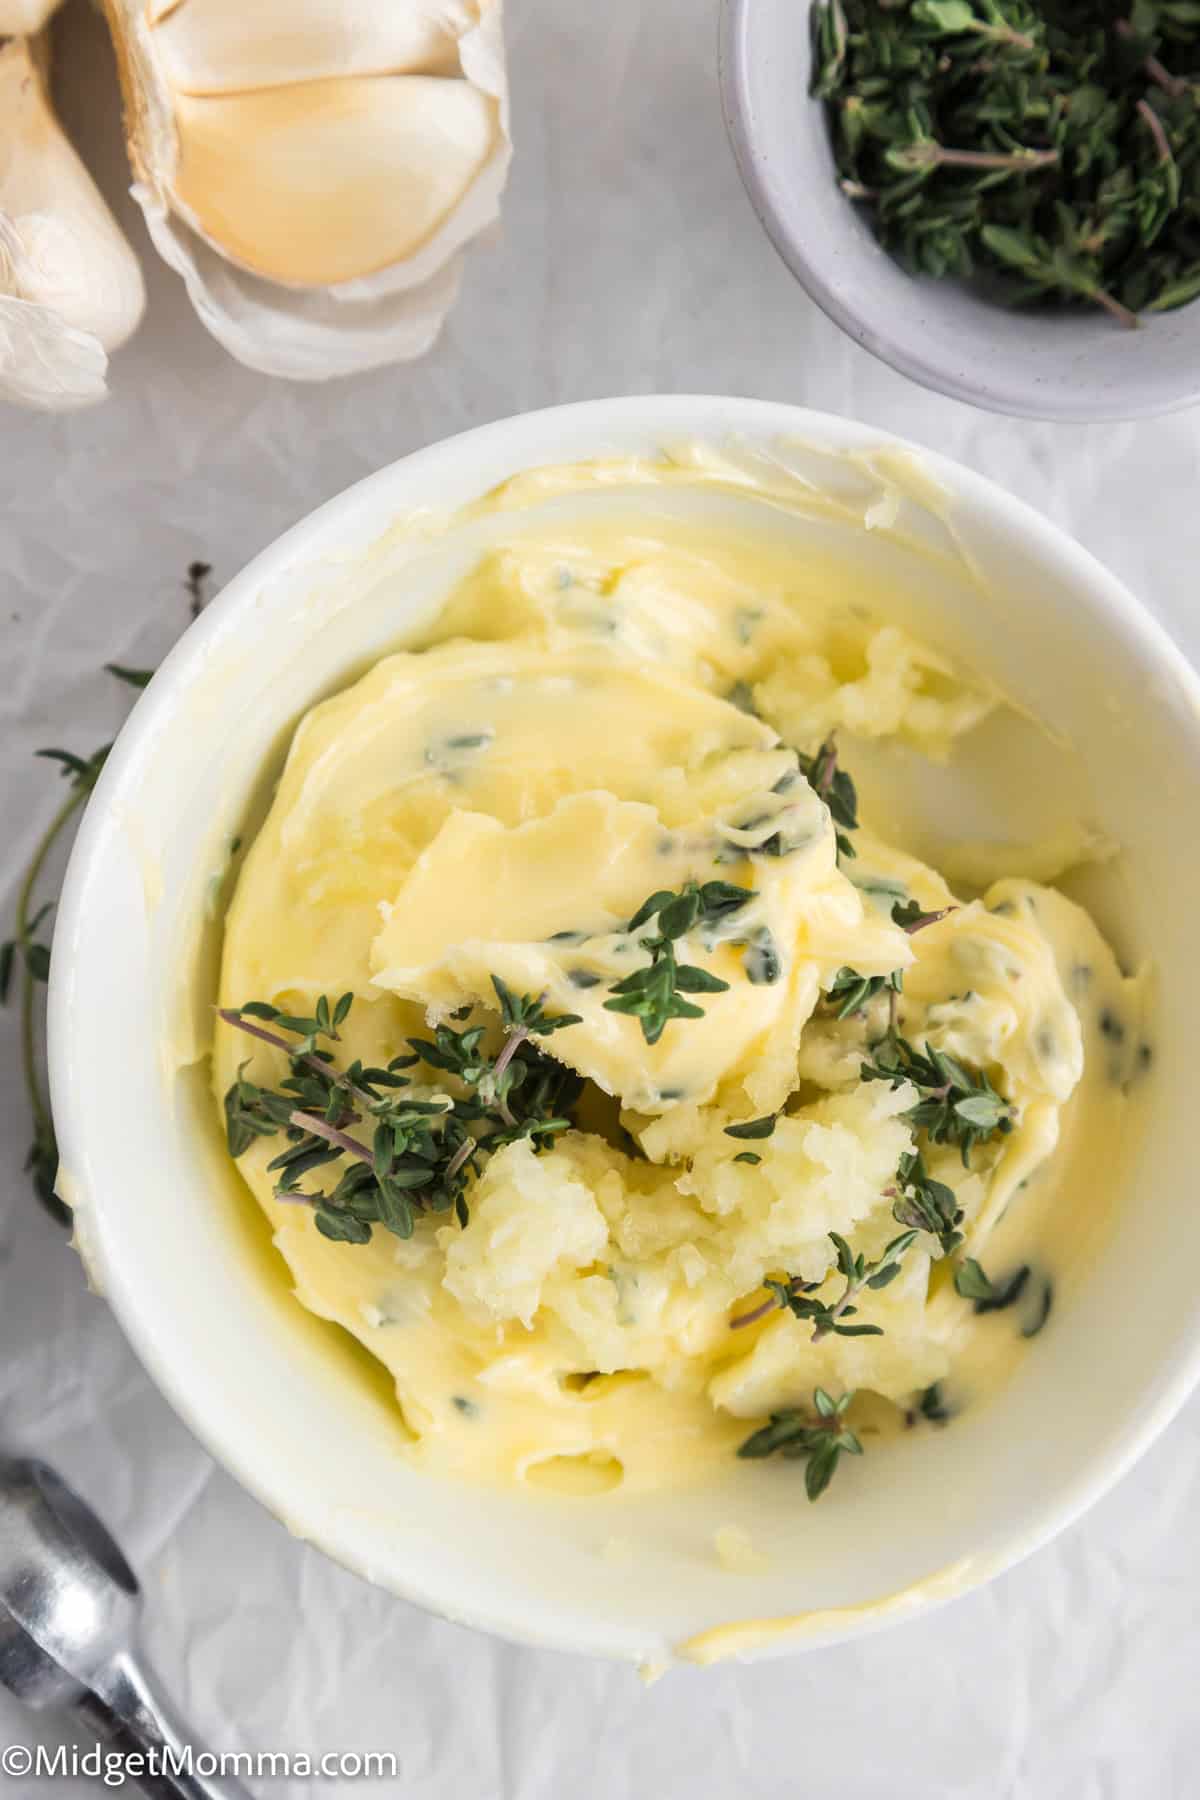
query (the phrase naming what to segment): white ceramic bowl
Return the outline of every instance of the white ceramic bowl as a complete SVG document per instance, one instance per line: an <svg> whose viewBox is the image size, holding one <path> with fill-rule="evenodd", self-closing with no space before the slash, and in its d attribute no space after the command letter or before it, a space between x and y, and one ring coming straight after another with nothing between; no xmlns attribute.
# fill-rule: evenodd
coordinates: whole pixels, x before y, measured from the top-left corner
<svg viewBox="0 0 1200 1800"><path fill-rule="evenodd" d="M724 1620L801 1615L778 1637L735 1639L751 1654L845 1638L951 1595L1005 1568L1060 1529L1121 1474L1169 1420L1200 1371L1200 1222L1189 1133L1200 978L1194 923L1196 798L1200 790L1200 685L1161 630L1119 584L1062 533L979 477L924 451L911 453L946 496L927 521L954 553L929 566L884 531L850 532L851 544L908 593L913 622L981 666L1084 754L1095 817L1127 847L1127 870L1100 898L1105 923L1130 959L1151 947L1163 970L1141 1160L1108 1245L994 1404L940 1432L918 1432L855 1468L844 1490L809 1508L789 1466L734 1464L718 1488L642 1501L615 1494L581 1499L443 1485L406 1464L386 1382L340 1332L312 1321L285 1292L260 1218L225 1159L202 1066L182 1070L212 999L213 871L231 834L247 828L299 714L434 610L439 594L476 553L466 527L400 563L386 528L411 510L456 508L526 467L738 437L750 446L807 445L791 454L836 480L861 477L863 456L896 442L855 423L755 401L673 397L589 403L500 422L423 451L366 480L290 531L229 584L163 664L122 732L85 816L61 900L50 997L52 1083L64 1175L87 1265L151 1374L211 1453L296 1532L395 1593L512 1638L595 1653L656 1659ZM1036 758L988 800L1018 836L1057 789L1055 752L1023 726ZM717 1565L712 1533L739 1523L771 1561L766 1574L733 1574ZM804 547L818 526L746 498L746 517ZM677 504L655 489L641 506Z"/></svg>
<svg viewBox="0 0 1200 1800"><path fill-rule="evenodd" d="M809 0L723 0L720 38L721 88L727 126L742 177L758 215L784 262L822 309L855 340L908 377L961 400L1002 413L1056 420L1087 421L1128 419L1182 408L1200 399L1200 304L1144 319L1138 330L1126 330L1098 310L1067 315L1016 313L986 302L955 282L912 278L880 247L862 214L839 191L823 106L808 98L810 70Z"/></svg>

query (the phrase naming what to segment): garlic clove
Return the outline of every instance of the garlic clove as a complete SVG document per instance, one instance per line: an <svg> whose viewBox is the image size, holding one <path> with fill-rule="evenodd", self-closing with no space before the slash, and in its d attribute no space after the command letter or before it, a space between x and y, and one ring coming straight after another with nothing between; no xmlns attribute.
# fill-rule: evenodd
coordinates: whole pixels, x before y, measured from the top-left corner
<svg viewBox="0 0 1200 1800"><path fill-rule="evenodd" d="M44 411L67 411L91 404L106 396L107 355L96 337L67 325L51 308L0 293L0 399Z"/></svg>
<svg viewBox="0 0 1200 1800"><path fill-rule="evenodd" d="M206 237L243 266L271 280L302 286L327 286L371 275L412 254L437 228L484 164L498 133L495 103L465 82L421 76L385 76L337 79L222 97L177 96L178 165L172 190L180 209Z"/></svg>
<svg viewBox="0 0 1200 1800"><path fill-rule="evenodd" d="M0 38L12 36L31 36L41 30L51 16L61 4L63 0L0 0Z"/></svg>
<svg viewBox="0 0 1200 1800"><path fill-rule="evenodd" d="M4 286L11 295L52 308L66 325L94 335L108 351L126 340L139 322L144 306L144 287L138 262L87 171L62 130L52 110L35 51L29 40L15 39L0 48L0 226L7 277Z"/></svg>
<svg viewBox="0 0 1200 1800"><path fill-rule="evenodd" d="M137 325L145 304L139 263L53 113L43 76L44 48L42 41L16 37L0 45L0 396L57 411L99 399L105 391L106 352L123 342Z"/></svg>
<svg viewBox="0 0 1200 1800"><path fill-rule="evenodd" d="M457 74L457 41L472 22L472 8L462 0L412 0L407 4L386 0L242 0L149 0L146 17L165 79L178 94L201 95L240 92L335 76L396 73Z"/></svg>

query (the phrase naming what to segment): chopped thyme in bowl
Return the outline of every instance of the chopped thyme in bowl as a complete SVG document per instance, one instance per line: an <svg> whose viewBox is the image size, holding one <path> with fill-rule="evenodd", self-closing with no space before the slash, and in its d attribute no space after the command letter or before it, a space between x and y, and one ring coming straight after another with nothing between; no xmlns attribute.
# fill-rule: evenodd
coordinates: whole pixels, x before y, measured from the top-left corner
<svg viewBox="0 0 1200 1800"><path fill-rule="evenodd" d="M812 95L826 106L840 186L849 200L863 209L877 238L916 274L969 280L987 297L1007 306L1093 306L1127 327L1142 313L1168 311L1200 294L1200 232L1196 202L1200 157L1200 9L1194 0L1134 0L1127 10L1061 0L814 0Z"/></svg>

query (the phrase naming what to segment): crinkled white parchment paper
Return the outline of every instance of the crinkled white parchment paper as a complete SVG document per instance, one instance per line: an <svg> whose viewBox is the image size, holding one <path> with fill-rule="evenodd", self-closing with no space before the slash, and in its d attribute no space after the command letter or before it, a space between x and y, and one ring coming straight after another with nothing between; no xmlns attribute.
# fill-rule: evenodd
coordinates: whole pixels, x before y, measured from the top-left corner
<svg viewBox="0 0 1200 1800"><path fill-rule="evenodd" d="M69 420L0 415L0 902L8 916L16 875L57 798L57 777L29 753L47 742L89 750L110 735L126 704L103 662L153 663L184 622L184 567L205 557L225 576L314 504L402 452L471 425L534 406L621 391L731 390L850 412L948 451L1024 496L1078 535L1144 597L1200 660L1200 414L1128 427L1060 428L993 419L918 391L852 346L808 304L774 257L742 193L724 139L716 90L713 0L609 0L604 7L516 0L509 17L517 156L500 243L469 258L463 298L426 362L314 390L271 382L238 366L199 328L176 277L152 259L134 207L121 210L147 261L151 306L141 334L113 363L113 401ZM936 1616L849 1647L755 1668L677 1671L646 1691L629 1669L512 1648L429 1618L372 1590L295 1542L207 1460L150 1385L56 1229L36 1210L21 1169L27 1122L15 1072L14 1019L0 1014L0 1440L33 1447L57 1462L105 1511L144 1573L149 1647L205 1739L225 1749L396 1751L403 1775L384 1791L421 1800L717 1800L831 1791L848 1800L1191 1800L1200 1790L1200 1399L1111 1497L1026 1566ZM124 185L114 91L103 102L85 77L104 52L99 23L73 0L64 42L66 112L114 201ZM73 1741L68 1722L31 1719L0 1696L0 1742ZM84 1800L86 1782L0 1780L1 1800ZM263 1787L276 1800L349 1800L368 1786L334 1780Z"/></svg>

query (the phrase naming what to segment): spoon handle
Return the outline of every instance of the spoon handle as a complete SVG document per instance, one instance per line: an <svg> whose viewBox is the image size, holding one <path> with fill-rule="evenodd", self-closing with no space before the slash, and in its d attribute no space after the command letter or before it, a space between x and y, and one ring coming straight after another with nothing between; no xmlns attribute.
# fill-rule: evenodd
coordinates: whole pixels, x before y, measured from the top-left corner
<svg viewBox="0 0 1200 1800"><path fill-rule="evenodd" d="M89 1691L76 1705L75 1711L114 1749L126 1754L141 1754L153 1759L156 1772L129 1777L152 1800L253 1800L247 1789L235 1778L194 1772L194 1763L202 1753L185 1724L162 1691L152 1671L128 1651L120 1651L96 1674Z"/></svg>

